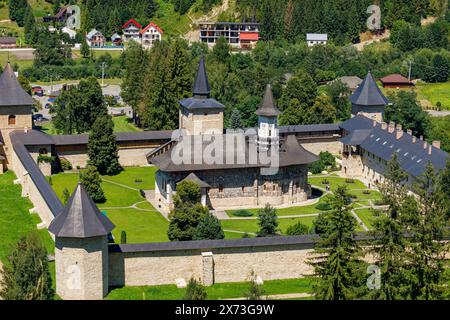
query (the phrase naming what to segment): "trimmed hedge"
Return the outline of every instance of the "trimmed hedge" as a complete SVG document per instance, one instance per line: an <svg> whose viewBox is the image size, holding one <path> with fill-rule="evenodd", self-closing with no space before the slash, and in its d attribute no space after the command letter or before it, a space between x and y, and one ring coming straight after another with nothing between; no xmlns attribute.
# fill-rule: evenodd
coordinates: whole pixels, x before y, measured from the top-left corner
<svg viewBox="0 0 450 320"><path fill-rule="evenodd" d="M247 210L246 210L240 209L242 210L238 210L232 213L232 215L239 217L249 217L253 216L253 213Z"/></svg>

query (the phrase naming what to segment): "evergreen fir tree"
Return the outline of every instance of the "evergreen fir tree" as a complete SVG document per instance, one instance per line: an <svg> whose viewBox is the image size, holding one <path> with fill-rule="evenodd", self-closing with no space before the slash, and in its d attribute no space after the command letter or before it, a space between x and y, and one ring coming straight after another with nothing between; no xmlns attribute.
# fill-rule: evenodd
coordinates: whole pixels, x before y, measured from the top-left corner
<svg viewBox="0 0 450 320"><path fill-rule="evenodd" d="M86 40L87 39L83 39L82 44L81 42L80 52L84 59L89 59L91 56L91 51L89 46Z"/></svg>
<svg viewBox="0 0 450 320"><path fill-rule="evenodd" d="M200 219L198 226L196 228L193 238L193 240L217 240L224 239L225 237L221 224L218 218L216 218L212 213L208 213Z"/></svg>
<svg viewBox="0 0 450 320"><path fill-rule="evenodd" d="M359 294L357 289L362 285L362 274L360 271L362 265L361 258L361 250L353 237L356 230L357 224L356 219L350 214L351 205L347 191L345 186L339 186L330 202L332 209L328 215L324 226L325 232L320 235L320 241L315 250L318 255L309 262L314 266L315 273L318 277L318 282L314 289L316 299L323 300L351 300L357 298Z"/></svg>
<svg viewBox="0 0 450 320"><path fill-rule="evenodd" d="M207 299L207 295L206 288L198 281L194 278L191 278L188 283L186 288L186 292L184 297L183 300L198 301L205 300Z"/></svg>
<svg viewBox="0 0 450 320"><path fill-rule="evenodd" d="M100 176L96 168L96 167L89 165L87 169L80 172L80 181L84 187L87 192L94 202L98 203L102 203L106 201L105 195L101 186L102 181Z"/></svg>
<svg viewBox="0 0 450 320"><path fill-rule="evenodd" d="M100 174L105 175L117 175L122 169L119 163L118 149L115 135L114 134L114 125L111 116L107 115L107 116L98 117L94 124L89 136L88 147L88 153L89 159L88 164L96 167Z"/></svg>
<svg viewBox="0 0 450 320"><path fill-rule="evenodd" d="M231 124L229 125L230 129L242 129L243 127L242 121L240 113L238 109L233 109L232 113L231 114L229 122Z"/></svg>
<svg viewBox="0 0 450 320"><path fill-rule="evenodd" d="M265 295L265 291L262 287L262 286L257 283L256 278L255 271L254 273L253 269L250 275L250 281L249 285L248 290L245 294L246 299L249 300L262 300L263 296Z"/></svg>
<svg viewBox="0 0 450 320"><path fill-rule="evenodd" d="M3 266L3 270L0 269L1 274L0 279L0 298L7 300L52 300L54 296L54 291L52 287L52 282L46 250L37 235L33 233L25 237L22 237L18 242L8 258L8 262Z"/></svg>
<svg viewBox="0 0 450 320"><path fill-rule="evenodd" d="M62 196L63 196L63 204L65 205L67 204L70 197L70 194L68 189L66 188L64 188Z"/></svg>
<svg viewBox="0 0 450 320"><path fill-rule="evenodd" d="M260 228L258 232L258 236L261 237L271 236L276 235L277 230L279 223L277 219L277 214L276 209L272 207L268 202L263 209L258 210L258 223Z"/></svg>

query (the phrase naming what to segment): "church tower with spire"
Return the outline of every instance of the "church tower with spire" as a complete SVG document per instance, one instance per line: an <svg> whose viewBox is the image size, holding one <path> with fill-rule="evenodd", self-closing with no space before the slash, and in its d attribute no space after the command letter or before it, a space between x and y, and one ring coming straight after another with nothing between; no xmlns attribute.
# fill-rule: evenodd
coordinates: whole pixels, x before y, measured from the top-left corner
<svg viewBox="0 0 450 320"><path fill-rule="evenodd" d="M185 135L222 134L224 129L223 122L223 112L225 108L224 106L214 99L210 97L211 90L206 70L204 58L202 57L200 60L196 78L193 88L193 97L180 101L179 127Z"/></svg>
<svg viewBox="0 0 450 320"><path fill-rule="evenodd" d="M275 104L272 89L270 83L266 88L265 94L261 105L257 111L256 110L256 115L258 115L258 132L257 136L258 148L261 150L267 150L271 146L279 146L279 140L278 115L281 113Z"/></svg>

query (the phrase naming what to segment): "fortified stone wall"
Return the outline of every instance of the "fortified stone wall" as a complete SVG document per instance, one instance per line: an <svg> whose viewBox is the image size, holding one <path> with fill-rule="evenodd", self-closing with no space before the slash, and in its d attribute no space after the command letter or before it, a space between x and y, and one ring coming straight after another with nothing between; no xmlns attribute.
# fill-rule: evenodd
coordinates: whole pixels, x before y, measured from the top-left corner
<svg viewBox="0 0 450 320"><path fill-rule="evenodd" d="M183 279L187 281L192 277L199 279L206 284L211 284L211 278L214 283L222 283L248 281L251 272L253 271L264 280L297 278L312 274L312 267L306 263L312 250L303 244L296 245L283 245L256 247L230 248L215 248L203 250L154 251L134 253L110 252L109 259L109 286L132 286L155 285L174 284L177 279Z"/></svg>
<svg viewBox="0 0 450 320"><path fill-rule="evenodd" d="M307 143L304 143L301 139L300 141L301 145L307 150L316 155L319 155L321 151L322 152L327 151L334 155L340 155L342 152L342 144L337 138L335 139L328 139L324 141L319 141Z"/></svg>
<svg viewBox="0 0 450 320"><path fill-rule="evenodd" d="M53 219L53 215L51 211L37 187L32 179L24 167L22 163L14 151L12 154L12 168L20 182L22 186L22 197L28 197L33 204L35 209L34 211L38 214L40 218L47 228Z"/></svg>

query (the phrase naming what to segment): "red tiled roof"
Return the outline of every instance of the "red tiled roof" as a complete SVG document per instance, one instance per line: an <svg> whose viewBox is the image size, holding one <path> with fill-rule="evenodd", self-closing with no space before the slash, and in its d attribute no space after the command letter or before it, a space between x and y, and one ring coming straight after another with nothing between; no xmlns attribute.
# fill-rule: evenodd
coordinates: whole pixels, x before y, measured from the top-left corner
<svg viewBox="0 0 450 320"><path fill-rule="evenodd" d="M140 31L141 34L145 33L150 27L154 27L160 34L164 34L163 33L162 29L155 24L156 23L151 22L150 24L145 27L145 28Z"/></svg>
<svg viewBox="0 0 450 320"><path fill-rule="evenodd" d="M380 81L384 84L394 83L397 84L411 84L411 81L410 81L405 77L399 74L394 74L387 76L380 79Z"/></svg>
<svg viewBox="0 0 450 320"><path fill-rule="evenodd" d="M122 27L122 29L126 28L128 25L132 23L133 24L140 29L143 27L137 22L133 19L131 19L127 21Z"/></svg>
<svg viewBox="0 0 450 320"><path fill-rule="evenodd" d="M257 32L241 32L240 35L240 40L254 41L258 41L259 39L259 33Z"/></svg>

